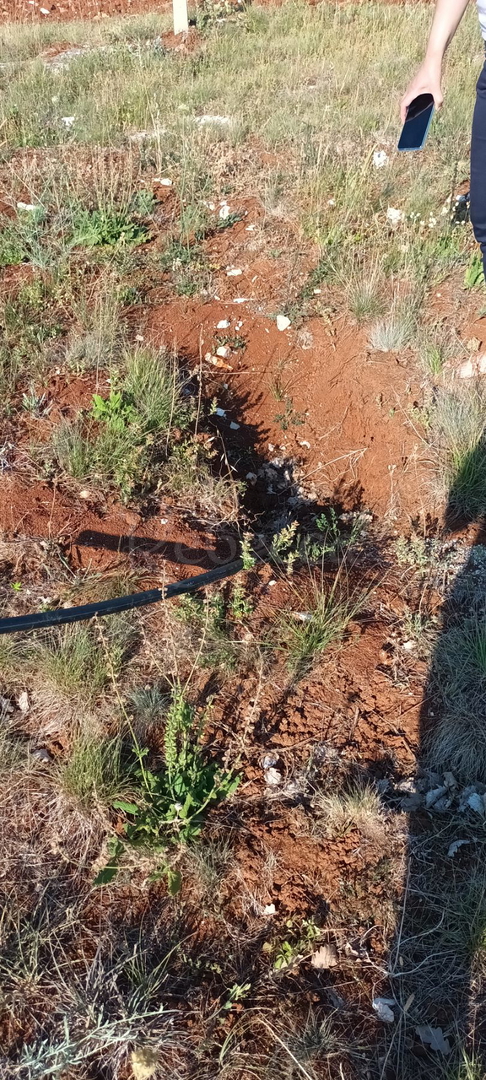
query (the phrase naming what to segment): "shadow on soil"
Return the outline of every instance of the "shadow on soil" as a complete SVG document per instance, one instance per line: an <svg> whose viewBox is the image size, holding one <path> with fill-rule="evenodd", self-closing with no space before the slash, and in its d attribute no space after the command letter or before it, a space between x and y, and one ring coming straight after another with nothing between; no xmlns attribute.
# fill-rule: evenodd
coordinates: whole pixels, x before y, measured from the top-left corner
<svg viewBox="0 0 486 1080"><path fill-rule="evenodd" d="M469 756L474 761L474 726L471 715L480 708L475 731L486 713L484 686L477 685L482 671L486 677L486 653L480 651L486 636L486 559L482 566L482 550L486 537L481 519L466 563L457 575L441 611L441 632L431 658L421 713L417 790L443 789L442 802L425 810L423 797L415 796L422 806L409 814L407 870L405 879L401 921L389 961L391 994L401 1007L395 1025L386 1029L387 1045L379 1060L378 1080L482 1080L486 1075L486 1017L484 1013L486 924L486 844L482 815L460 808L461 792L476 791L480 798L486 790L484 769L485 753L478 744L477 762L466 773L459 764L469 739ZM457 490L453 488L444 517L444 537L451 537L476 522L458 514ZM461 715L451 707L451 677L455 665L460 676L461 699L469 706ZM475 663L471 664L460 644L469 647L477 631ZM464 468L465 477L473 466L474 462L467 461ZM457 488L462 491L464 476L458 477Z"/></svg>

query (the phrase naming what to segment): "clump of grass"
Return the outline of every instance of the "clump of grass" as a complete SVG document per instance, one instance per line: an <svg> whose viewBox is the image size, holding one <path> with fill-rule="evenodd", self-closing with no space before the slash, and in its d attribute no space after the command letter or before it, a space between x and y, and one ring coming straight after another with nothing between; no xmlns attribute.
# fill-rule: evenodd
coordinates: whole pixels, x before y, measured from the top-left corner
<svg viewBox="0 0 486 1080"><path fill-rule="evenodd" d="M150 730L161 725L166 714L168 703L168 696L155 684L154 686L136 687L131 690L127 697L127 706L131 719L131 726L138 741L144 743Z"/></svg>
<svg viewBox="0 0 486 1080"><path fill-rule="evenodd" d="M169 431L175 426L186 427L191 412L182 398L182 381L174 365L164 354L145 349L137 349L125 355L121 374L113 379L114 385L107 399L95 394L91 413L80 414L72 420L63 420L52 431L50 448L54 466L76 479L94 478L117 486L125 499L136 490L145 490L153 483L157 464L167 456Z"/></svg>
<svg viewBox="0 0 486 1080"><path fill-rule="evenodd" d="M10 730L7 722L7 718L2 708L0 708L0 774L5 775L16 769L25 762L25 754L22 753L22 746L20 740L14 737Z"/></svg>
<svg viewBox="0 0 486 1080"><path fill-rule="evenodd" d="M188 410L182 399L182 380L174 364L166 354L154 352L147 348L138 348L128 354L125 364L125 373L123 379L123 390L136 411L144 436L156 433L167 435L171 427L176 426L184 427L187 423Z"/></svg>
<svg viewBox="0 0 486 1080"><path fill-rule="evenodd" d="M173 447L170 457L162 472L162 477L165 490L175 498L182 509L189 513L197 513L200 520L204 520L209 524L219 524L236 520L239 513L239 495L243 487L230 476L220 476L212 471L207 452L196 441L186 441Z"/></svg>
<svg viewBox="0 0 486 1080"><path fill-rule="evenodd" d="M468 881L459 881L446 898L443 909L443 918L439 931L438 943L445 952L463 964L479 966L485 971L486 963L486 880L482 868L476 868Z"/></svg>
<svg viewBox="0 0 486 1080"><path fill-rule="evenodd" d="M375 264L358 269L353 268L345 281L346 298L350 310L359 323L382 314L384 308L383 283L381 272Z"/></svg>
<svg viewBox="0 0 486 1080"><path fill-rule="evenodd" d="M51 437L51 446L53 458L58 468L74 479L81 480L89 476L94 467L95 459L92 445L86 435L85 427L80 416L76 419L63 419L53 429Z"/></svg>
<svg viewBox="0 0 486 1080"><path fill-rule="evenodd" d="M23 1026L34 1011L34 1019L23 1042L10 1052L7 1066L13 1075L25 1075L34 1080L61 1075L67 1070L73 1074L109 1068L109 1072L148 1077L147 1064L151 1059L163 1072L170 1071L184 1038L174 1023L177 1014L168 1010L161 997L169 955L147 955L145 936L127 941L118 923L117 947L115 952L111 933L94 935L83 915L83 899L71 894L66 886L61 900L51 881L37 902L26 913L15 910L4 918L0 971L7 1014L16 1027ZM152 1050L152 1057L142 1051L147 1047ZM131 1066L136 1064L141 1068L137 1074Z"/></svg>
<svg viewBox="0 0 486 1080"><path fill-rule="evenodd" d="M435 378L442 374L444 366L454 355L457 350L458 343L453 334L446 332L439 327L433 327L423 332L418 349L418 355L422 366L427 374Z"/></svg>
<svg viewBox="0 0 486 1080"><path fill-rule="evenodd" d="M453 1067L447 1074L446 1080L483 1080L484 1074L484 1069L483 1064L479 1058L474 1054L472 1056L468 1054L466 1050L463 1050L461 1060L458 1066Z"/></svg>
<svg viewBox="0 0 486 1080"><path fill-rule="evenodd" d="M366 838L372 840L382 839L384 834L384 817L382 804L378 792L370 783L352 785L348 790L325 793L317 793L313 801L318 827L329 839L345 835L355 828Z"/></svg>
<svg viewBox="0 0 486 1080"><path fill-rule="evenodd" d="M62 333L62 326L59 319L52 288L46 281L36 279L19 289L16 295L6 294L0 298L0 389L5 399L4 405L7 409L10 403L9 399L21 379L26 384L43 375L48 367L51 344L57 349L57 342Z"/></svg>
<svg viewBox="0 0 486 1080"><path fill-rule="evenodd" d="M323 1019L310 1012L301 1029L288 1037L287 1047L293 1057L290 1061L284 1061L285 1054L280 1051L280 1066L296 1080L300 1076L304 1075L317 1080L326 1062L337 1054L340 1048L340 1043L332 1019L328 1017ZM298 1063L296 1067L292 1067L292 1060Z"/></svg>
<svg viewBox="0 0 486 1080"><path fill-rule="evenodd" d="M365 595L350 591L349 584L341 570L329 586L323 581L314 581L310 597L299 597L303 610L296 612L283 612L278 621L277 632L278 645L284 651L288 667L292 675L300 677L308 671L316 658L333 645L339 644L342 640L349 622L359 613L365 603Z"/></svg>
<svg viewBox="0 0 486 1080"><path fill-rule="evenodd" d="M25 662L43 682L49 684L66 698L92 704L108 685L112 677L119 675L128 656L134 637L135 630L134 623L124 615L110 617L103 631L103 644L95 627L84 623L68 625L58 630L51 630L48 635L35 642Z"/></svg>
<svg viewBox="0 0 486 1080"><path fill-rule="evenodd" d="M129 780L122 761L122 741L119 735L111 739L100 739L92 735L84 734L77 739L67 757L58 767L57 774L59 785L64 792L75 800L83 810L87 810L96 805L109 805L116 796L120 796L129 787Z"/></svg>
<svg viewBox="0 0 486 1080"><path fill-rule="evenodd" d="M46 264L46 250L43 244L43 232L44 212L40 206L34 211L19 212L18 217L8 217L0 214L0 267L19 265L25 261L44 268Z"/></svg>
<svg viewBox="0 0 486 1080"><path fill-rule="evenodd" d="M439 639L432 664L431 683L440 706L439 718L435 722L428 735L428 755L434 765L451 770L454 775L468 783L478 780L486 780L486 747L484 739L484 718L486 710L486 627L483 614L464 618L459 624L445 631Z"/></svg>
<svg viewBox="0 0 486 1080"><path fill-rule="evenodd" d="M435 451L442 486L448 497L449 509L474 519L486 511L486 399L484 391L479 385L458 390L442 390L437 396L431 419L431 441Z"/></svg>
<svg viewBox="0 0 486 1080"><path fill-rule="evenodd" d="M107 278L94 290L94 296L82 292L80 296L76 296L76 311L79 321L78 327L71 337L66 352L66 363L79 371L107 368L116 362L122 350L124 336L118 287L114 279Z"/></svg>
<svg viewBox="0 0 486 1080"><path fill-rule="evenodd" d="M408 305L395 303L389 315L375 323L371 330L369 341L372 348L382 352L399 351L410 345L416 329L416 321L413 313Z"/></svg>
<svg viewBox="0 0 486 1080"><path fill-rule="evenodd" d="M229 872L235 863L234 846L234 839L223 836L212 836L204 841L200 840L188 848L186 854L186 862L205 898L207 903L212 907L216 907L222 884L228 879Z"/></svg>

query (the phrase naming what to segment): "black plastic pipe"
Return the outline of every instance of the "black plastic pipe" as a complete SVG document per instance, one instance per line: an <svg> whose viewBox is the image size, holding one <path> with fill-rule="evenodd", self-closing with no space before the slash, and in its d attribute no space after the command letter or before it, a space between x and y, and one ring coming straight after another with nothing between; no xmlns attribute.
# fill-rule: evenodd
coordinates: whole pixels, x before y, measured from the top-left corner
<svg viewBox="0 0 486 1080"><path fill-rule="evenodd" d="M155 589L76 607L62 608L51 611L39 612L0 620L0 635L62 625L86 620L96 616L104 616L156 603L186 593L192 592L237 573L243 569L243 562L241 558L204 573L169 585L163 589Z"/></svg>

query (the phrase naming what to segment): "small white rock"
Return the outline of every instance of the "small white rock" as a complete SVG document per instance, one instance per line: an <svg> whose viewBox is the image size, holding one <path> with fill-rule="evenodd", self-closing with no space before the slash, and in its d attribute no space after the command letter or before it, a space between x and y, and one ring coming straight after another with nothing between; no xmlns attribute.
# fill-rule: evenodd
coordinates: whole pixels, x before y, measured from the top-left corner
<svg viewBox="0 0 486 1080"><path fill-rule="evenodd" d="M230 213L230 205L226 202L222 204L218 215L221 220L228 220Z"/></svg>
<svg viewBox="0 0 486 1080"><path fill-rule="evenodd" d="M172 179L165 177L160 178L156 177L155 179L154 177L154 182L166 187L170 187L174 184L173 183Z"/></svg>
<svg viewBox="0 0 486 1080"><path fill-rule="evenodd" d="M485 812L485 808L484 804L483 799L477 792L473 792L468 798L467 803L470 809L484 817Z"/></svg>
<svg viewBox="0 0 486 1080"><path fill-rule="evenodd" d="M276 913L276 909L274 904L272 903L273 904L268 904L264 906L263 913L265 915L273 915Z"/></svg>
<svg viewBox="0 0 486 1080"><path fill-rule="evenodd" d="M311 960L311 966L319 970L326 970L337 966L339 961L338 951L335 945L331 943L325 943L318 948L312 955Z"/></svg>
<svg viewBox="0 0 486 1080"><path fill-rule="evenodd" d="M161 518L160 520L160 524L163 525L167 525L168 523L168 519L166 518Z"/></svg>
<svg viewBox="0 0 486 1080"><path fill-rule="evenodd" d="M223 319L218 322L216 329L228 329L230 326L230 320L227 319Z"/></svg>
<svg viewBox="0 0 486 1080"><path fill-rule="evenodd" d="M225 359L229 357L231 352L231 349L227 346L219 346L216 351L216 355Z"/></svg>
<svg viewBox="0 0 486 1080"><path fill-rule="evenodd" d="M252 223L253 224L250 224L245 227L245 231L254 231L256 228L256 224Z"/></svg>
<svg viewBox="0 0 486 1080"><path fill-rule="evenodd" d="M232 277L234 277L241 276L243 272L241 268L229 268L227 271L227 276Z"/></svg>
<svg viewBox="0 0 486 1080"><path fill-rule="evenodd" d="M18 701L19 708L22 713L25 714L29 711L30 706L29 699L27 691L23 691L20 695Z"/></svg>
<svg viewBox="0 0 486 1080"><path fill-rule="evenodd" d="M471 359L466 360L460 366L458 372L460 378L467 379L474 377L477 372L477 362Z"/></svg>
<svg viewBox="0 0 486 1080"><path fill-rule="evenodd" d="M470 839L460 839L453 841L450 845L447 853L448 857L453 857L456 853L461 847L470 843Z"/></svg>
<svg viewBox="0 0 486 1080"><path fill-rule="evenodd" d="M79 497L84 500L86 500L90 498L90 491L87 489L82 489L79 493Z"/></svg>
<svg viewBox="0 0 486 1080"><path fill-rule="evenodd" d="M377 168L381 168L387 165L389 160L388 156L384 150L375 151L373 155L373 165Z"/></svg>
<svg viewBox="0 0 486 1080"><path fill-rule="evenodd" d="M40 12L45 16L50 15L50 11L49 10L44 8L39 8Z"/></svg>
<svg viewBox="0 0 486 1080"><path fill-rule="evenodd" d="M283 332L291 326L291 320L286 316L282 315L278 315L276 321L277 329Z"/></svg>
<svg viewBox="0 0 486 1080"><path fill-rule="evenodd" d="M67 128L71 128L74 124L75 120L75 116L64 116L66 117L61 117L61 121Z"/></svg>
<svg viewBox="0 0 486 1080"><path fill-rule="evenodd" d="M26 212L34 212L39 209L36 205L19 201L17 204L17 209Z"/></svg>
<svg viewBox="0 0 486 1080"><path fill-rule="evenodd" d="M391 207L387 208L386 216L387 220L393 225L397 225L403 218L403 212L397 208Z"/></svg>
<svg viewBox="0 0 486 1080"><path fill-rule="evenodd" d="M231 123L231 118L226 116L206 114L202 116L194 117L194 122L203 126L211 123L217 124L226 125Z"/></svg>
<svg viewBox="0 0 486 1080"><path fill-rule="evenodd" d="M266 769L264 775L265 783L270 786L277 786L281 784L282 780L282 775L275 767L271 767Z"/></svg>
<svg viewBox="0 0 486 1080"><path fill-rule="evenodd" d="M426 794L425 799L425 804L427 809L432 808L437 802L440 799L446 794L447 788L443 786L433 789L429 790Z"/></svg>
<svg viewBox="0 0 486 1080"><path fill-rule="evenodd" d="M372 1007L379 1019L387 1023L391 1023L395 1022L395 1016L392 1010L391 1006L395 1004L394 999L390 999L378 997L372 1000Z"/></svg>
<svg viewBox="0 0 486 1080"><path fill-rule="evenodd" d="M35 759L40 761L44 763L50 763L52 760L52 756L46 748L38 748L32 752L31 756Z"/></svg>

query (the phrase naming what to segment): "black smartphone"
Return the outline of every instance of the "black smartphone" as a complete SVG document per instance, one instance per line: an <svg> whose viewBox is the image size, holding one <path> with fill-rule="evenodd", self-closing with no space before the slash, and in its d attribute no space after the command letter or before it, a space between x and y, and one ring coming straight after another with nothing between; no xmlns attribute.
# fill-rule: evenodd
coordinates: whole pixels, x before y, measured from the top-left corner
<svg viewBox="0 0 486 1080"><path fill-rule="evenodd" d="M408 106L407 113L398 145L398 150L402 151L422 149L425 143L434 110L434 98L430 93L418 95Z"/></svg>

